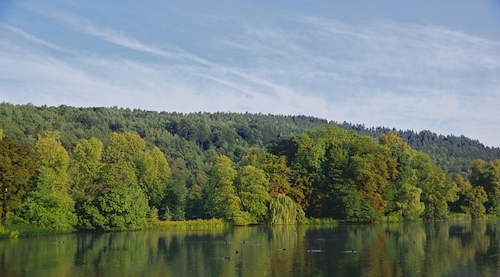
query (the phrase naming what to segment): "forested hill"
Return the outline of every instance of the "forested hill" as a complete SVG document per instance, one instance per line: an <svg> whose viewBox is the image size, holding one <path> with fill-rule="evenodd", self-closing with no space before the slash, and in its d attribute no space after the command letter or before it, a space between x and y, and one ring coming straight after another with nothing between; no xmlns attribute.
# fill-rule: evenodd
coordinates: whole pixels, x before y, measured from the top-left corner
<svg viewBox="0 0 500 277"><path fill-rule="evenodd" d="M391 131L397 131L399 136L412 148L428 154L440 167L447 171L456 172L467 172L470 162L476 159L482 159L488 161L496 159L500 159L500 148L496 147L488 147L476 140L463 136L448 135L446 136L437 134L428 130L417 132L410 130L398 130L382 127L377 127L367 128L363 125L357 124L345 123L337 124L341 128L348 130L352 130L359 134L378 138L378 137Z"/></svg>
<svg viewBox="0 0 500 277"><path fill-rule="evenodd" d="M43 131L59 131L63 145L68 149L72 149L80 139L94 137L106 142L113 131L125 131L136 132L150 145L157 145L169 157L175 177L183 179L187 185L204 181L209 164L216 155L224 154L235 160L239 160L250 146L257 146L263 148L269 144L329 123L327 120L308 116L295 116L230 113L194 113L186 114L112 108L79 108L64 106L54 107L26 105L16 105L0 103L0 128L4 130L4 137L33 144L37 134ZM500 148L486 147L478 141L462 136L442 136L429 131L416 132L407 130L398 131L398 135L414 149L427 153L440 166L447 171L458 172L467 172L471 161L478 158L488 161L500 158ZM377 138L381 135L393 130L385 127L367 128L363 125L331 122L344 129L352 130L360 134Z"/></svg>

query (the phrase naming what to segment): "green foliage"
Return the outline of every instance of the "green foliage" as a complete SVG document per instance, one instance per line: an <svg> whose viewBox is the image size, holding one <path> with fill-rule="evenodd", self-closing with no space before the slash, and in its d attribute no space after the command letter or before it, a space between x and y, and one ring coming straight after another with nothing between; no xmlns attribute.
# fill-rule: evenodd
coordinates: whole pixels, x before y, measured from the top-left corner
<svg viewBox="0 0 500 277"><path fill-rule="evenodd" d="M38 166L38 181L36 190L30 192L20 208L19 216L31 224L46 228L51 228L68 231L73 230L77 222L77 218L74 212L74 201L70 196L68 192L69 185L68 184L69 179L68 174L69 156L58 140L58 134L54 132L41 133L35 146L35 150Z"/></svg>
<svg viewBox="0 0 500 277"><path fill-rule="evenodd" d="M206 215L203 202L203 191L201 186L195 184L195 185L190 188L187 194L186 199L186 217L189 219L206 218Z"/></svg>
<svg viewBox="0 0 500 277"><path fill-rule="evenodd" d="M235 222L237 219L239 224L241 224L244 218L242 214L241 205L241 199L236 194L236 190L233 184L238 172L234 169L232 161L226 156L218 156L215 161L211 173L211 177L204 189L205 199L206 199L205 206L207 211L212 217L221 218L230 222Z"/></svg>
<svg viewBox="0 0 500 277"><path fill-rule="evenodd" d="M59 132L44 132L38 135L38 140L35 145L35 152L39 177L39 179L44 179L47 183L47 185L55 189L66 190L69 188L69 180L68 171L70 159L68 153L61 144L59 140Z"/></svg>
<svg viewBox="0 0 500 277"><path fill-rule="evenodd" d="M115 184L117 185L105 189L98 195L94 203L94 205L99 211L98 219L96 228L102 230L129 230L144 229L143 225L150 210L147 203L147 199L139 187L132 184Z"/></svg>
<svg viewBox="0 0 500 277"><path fill-rule="evenodd" d="M425 208L425 204L421 202L421 197L422 189L409 184L404 184L400 189L398 198L396 202L396 206L400 212L400 215L404 217L417 218L424 212Z"/></svg>
<svg viewBox="0 0 500 277"><path fill-rule="evenodd" d="M471 168L470 181L474 187L481 187L486 192L487 196L487 201L485 201L485 206L490 214L500 215L499 211L500 211L499 205L500 201L500 160L495 160L488 163L482 160L476 160L471 163Z"/></svg>
<svg viewBox="0 0 500 277"><path fill-rule="evenodd" d="M500 160L500 149L488 148L462 137L440 137L428 131L417 133L411 131L397 132L383 128L367 129L360 125L336 124L312 117L224 113L203 113L183 114L112 108L36 107L32 105L16 106L4 103L0 107L0 131L5 139L0 141L0 202L4 218L41 225L54 224L70 230L74 220L71 214L77 214L78 228L105 230L143 228L150 211L157 210L159 219L177 220L216 217L235 224L259 223L264 221L274 198L282 195L296 205L297 217L309 216L354 222L372 222L394 217L413 220L422 217L428 219L447 218L451 213L465 212L473 218L484 217L484 207L488 213L500 215ZM468 162L481 157L470 165L470 186L453 182L440 167L467 177ZM51 213L64 218L59 223L49 218ZM35 155L28 150L35 145ZM426 151L428 155L413 149Z"/></svg>
<svg viewBox="0 0 500 277"><path fill-rule="evenodd" d="M185 216L186 196L188 189L179 182L170 178L167 183L165 191L162 195L165 195L160 204L161 208L160 211L165 215L164 218L165 220L168 214L171 220L185 220Z"/></svg>
<svg viewBox="0 0 500 277"><path fill-rule="evenodd" d="M72 174L74 186L73 187L73 192L76 196L93 195L99 190L98 185L99 175L104 165L102 161L103 143L96 138L92 138L89 140L83 139L78 142L73 152Z"/></svg>
<svg viewBox="0 0 500 277"><path fill-rule="evenodd" d="M57 190L53 190L45 185L39 184L39 187L28 195L27 199L24 201L19 213L21 218L22 218L31 224L47 229L55 229L67 232L73 231L74 227L77 223L77 218L74 212L74 201L70 198L68 194L63 191Z"/></svg>
<svg viewBox="0 0 500 277"><path fill-rule="evenodd" d="M240 200L241 198L242 209L250 214L250 222L256 223L259 222L263 222L267 213L267 207L271 198L266 189L268 185L268 181L263 170L256 168L251 165L249 165L242 167L238 175L237 182L237 189Z"/></svg>
<svg viewBox="0 0 500 277"><path fill-rule="evenodd" d="M139 164L142 160L144 154L145 142L137 135L126 132L121 134L117 133L112 134L103 154L103 162L106 164L107 170L113 170L114 172L115 181L119 183L138 183L138 170Z"/></svg>
<svg viewBox="0 0 500 277"><path fill-rule="evenodd" d="M447 180L444 172L435 166L433 162L428 155L419 152L412 160L412 166L415 170L416 178L414 182L415 186L422 189L421 199L425 206L424 217L430 219L444 219L448 217L449 213L448 202L455 202L458 198L457 194L458 190L455 184L452 183Z"/></svg>
<svg viewBox="0 0 500 277"><path fill-rule="evenodd" d="M353 170L352 175L363 199L368 200L382 213L388 202L382 198L382 194L390 179L394 179L396 172L396 162L391 156L389 149L378 144L368 137L361 137L353 141L352 166Z"/></svg>
<svg viewBox="0 0 500 277"><path fill-rule="evenodd" d="M484 203L488 201L488 197L482 186L473 186L470 182L464 181L462 177L458 175L455 182L459 192L458 194L459 198L456 202L455 206L460 206L460 211L470 216L472 219L485 218L486 214L486 209Z"/></svg>
<svg viewBox="0 0 500 277"><path fill-rule="evenodd" d="M310 226L319 225L330 225L335 226L339 224L339 221L335 219L329 218L305 218L300 220L297 222L301 225L306 225Z"/></svg>
<svg viewBox="0 0 500 277"><path fill-rule="evenodd" d="M48 236L51 235L64 234L72 231L70 230L62 230L51 228L43 228L38 226L26 224L0 224L0 239L14 239L26 237Z"/></svg>
<svg viewBox="0 0 500 277"><path fill-rule="evenodd" d="M8 140L0 140L0 218L4 219L6 214L10 212L15 212L21 205L22 200L25 195L33 189L35 174L36 176L36 162L33 149L25 143Z"/></svg>
<svg viewBox="0 0 500 277"><path fill-rule="evenodd" d="M284 154L288 157L290 166L292 170L293 187L298 190L304 195L304 199L297 199L308 214L317 217L333 217L344 220L353 221L378 221L387 203L382 196L385 188L391 179L395 179L396 171L396 162L388 148L378 144L371 138L357 136L351 132L344 131L332 125L302 135L295 139L286 141L270 149L276 155Z"/></svg>
<svg viewBox="0 0 500 277"><path fill-rule="evenodd" d="M166 191L167 184L171 174L171 171L168 163L164 155L158 147L154 147L152 151L145 154L139 169L140 177L140 183L141 187L149 201L150 206L159 207Z"/></svg>
<svg viewBox="0 0 500 277"><path fill-rule="evenodd" d="M482 159L487 161L491 161L496 159L500 159L500 148L496 147L487 147L478 141L462 136L457 137L453 135L443 136L427 130L417 132L409 130L398 130L397 135L412 148L418 151L428 154L436 163L439 167L447 172L467 175L469 171L469 166L472 161L476 159ZM337 125L342 128L348 130L352 130L359 134L377 138L396 130L382 127L377 127L367 128L363 125L355 125L345 122Z"/></svg>
<svg viewBox="0 0 500 277"><path fill-rule="evenodd" d="M84 140L80 141L75 148L75 159L74 166L76 186L74 196L76 200L76 211L78 215L78 226L85 229L110 230L129 230L145 228L145 223L150 207L143 189L147 189L151 193L150 198L151 202L159 203L163 194L164 187L170 173L167 162L160 150L155 147L151 153L144 153L146 143L138 136L126 132L121 134L113 133L104 151L102 151L103 145L98 139ZM140 180L143 188L139 184Z"/></svg>
<svg viewBox="0 0 500 277"><path fill-rule="evenodd" d="M198 220L178 221L160 221L156 223L154 229L200 229L221 228L225 228L231 225L221 219L196 219Z"/></svg>
<svg viewBox="0 0 500 277"><path fill-rule="evenodd" d="M297 215L297 208L291 198L283 194L279 194L274 198L272 199L269 205L269 223L274 224L292 224L296 223Z"/></svg>

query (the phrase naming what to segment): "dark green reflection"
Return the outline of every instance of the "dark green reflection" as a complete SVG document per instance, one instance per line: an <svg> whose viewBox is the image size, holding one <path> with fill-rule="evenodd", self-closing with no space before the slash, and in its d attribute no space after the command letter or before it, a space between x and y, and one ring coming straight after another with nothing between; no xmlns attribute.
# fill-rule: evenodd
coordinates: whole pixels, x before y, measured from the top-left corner
<svg viewBox="0 0 500 277"><path fill-rule="evenodd" d="M279 226L275 227L241 227L226 229L195 231L149 231L94 234L80 234L0 241L0 276L478 276L500 276L500 221L454 221L450 222L387 224L371 225L354 225L330 227Z"/></svg>

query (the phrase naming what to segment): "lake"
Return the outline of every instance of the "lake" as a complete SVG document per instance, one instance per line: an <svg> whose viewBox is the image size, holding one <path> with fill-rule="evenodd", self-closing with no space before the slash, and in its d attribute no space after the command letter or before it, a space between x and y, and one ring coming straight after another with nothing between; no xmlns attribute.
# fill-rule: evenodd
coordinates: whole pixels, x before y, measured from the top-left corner
<svg viewBox="0 0 500 277"><path fill-rule="evenodd" d="M0 240L0 276L256 276L260 277L267 276L500 276L499 242L500 238L500 221L483 221L461 221L364 225L316 226L239 227L224 229L195 230L141 231L97 234L89 233L9 240Z"/></svg>

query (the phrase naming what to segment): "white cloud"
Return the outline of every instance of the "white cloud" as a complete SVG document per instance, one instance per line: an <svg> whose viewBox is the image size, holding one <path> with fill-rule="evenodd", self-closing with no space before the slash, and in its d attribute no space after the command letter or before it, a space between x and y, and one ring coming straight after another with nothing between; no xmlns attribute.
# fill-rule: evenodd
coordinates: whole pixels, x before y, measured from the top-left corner
<svg viewBox="0 0 500 277"><path fill-rule="evenodd" d="M44 40L38 38L33 35L26 32L22 30L9 25L4 23L0 22L0 27L5 29L11 32L21 36L25 39L54 50L61 51L59 52L71 53L71 51L60 46L55 44L50 43Z"/></svg>
<svg viewBox="0 0 500 277"><path fill-rule="evenodd" d="M102 26L74 14L52 10L48 15L74 30L157 59L142 58L137 56L111 58L105 53L86 54L64 48L9 25L1 25L33 45L28 46L0 39L0 64L8 64L10 69L0 68L0 101L57 105L61 103L78 106L112 106L186 112L215 111L259 112L278 114L306 114L334 120L362 123L368 126L383 126L419 130L426 129L445 134L465 134L491 145L500 145L495 139L500 133L496 120L500 115L497 107L500 102L500 42L482 38L436 26L405 25L392 22L369 22L355 26L338 20L309 16L282 17L287 21L256 24L235 22L233 28L240 31L211 37L204 52L190 52L175 46L169 41L154 45L118 30ZM220 18L206 16L200 19L204 25L218 26ZM63 57L46 50L46 48L66 53Z"/></svg>

